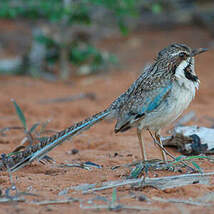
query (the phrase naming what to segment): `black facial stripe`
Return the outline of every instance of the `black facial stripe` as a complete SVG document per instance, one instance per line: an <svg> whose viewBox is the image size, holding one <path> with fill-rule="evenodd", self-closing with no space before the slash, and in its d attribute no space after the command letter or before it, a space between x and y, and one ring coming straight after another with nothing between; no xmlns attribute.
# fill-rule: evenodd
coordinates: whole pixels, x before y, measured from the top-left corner
<svg viewBox="0 0 214 214"><path fill-rule="evenodd" d="M197 76L192 74L191 66L191 62L184 70L185 77L189 80L194 81L192 82L196 82L198 79L198 77Z"/></svg>
<svg viewBox="0 0 214 214"><path fill-rule="evenodd" d="M198 78L197 76L190 73L191 72L186 72L185 70L185 77L190 80L194 82L195 82L199 79Z"/></svg>

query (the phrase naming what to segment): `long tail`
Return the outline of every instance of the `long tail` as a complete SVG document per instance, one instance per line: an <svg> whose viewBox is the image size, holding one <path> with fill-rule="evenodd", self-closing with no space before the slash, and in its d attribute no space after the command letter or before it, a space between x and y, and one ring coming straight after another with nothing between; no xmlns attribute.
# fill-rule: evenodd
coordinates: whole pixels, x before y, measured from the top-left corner
<svg viewBox="0 0 214 214"><path fill-rule="evenodd" d="M0 162L0 171L8 169L12 172L13 172L21 168L30 163L36 159L41 159L46 154L58 145L62 143L67 139L79 134L83 131L90 128L92 126L96 123L104 119L112 113L112 110L109 108L88 118L62 131L61 131L54 135L44 139L41 139L39 143L28 147L23 151L21 151L11 155L5 155L3 156L1 161Z"/></svg>

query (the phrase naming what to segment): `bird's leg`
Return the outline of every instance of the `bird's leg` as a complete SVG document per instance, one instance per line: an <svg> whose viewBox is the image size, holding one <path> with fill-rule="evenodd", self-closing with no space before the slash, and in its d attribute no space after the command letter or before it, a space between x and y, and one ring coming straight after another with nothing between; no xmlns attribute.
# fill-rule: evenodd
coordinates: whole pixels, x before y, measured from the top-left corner
<svg viewBox="0 0 214 214"><path fill-rule="evenodd" d="M141 151L142 159L144 161L146 161L147 160L145 148L143 139L141 133L142 130L138 128L137 129L137 134L138 138Z"/></svg>
<svg viewBox="0 0 214 214"><path fill-rule="evenodd" d="M165 164L166 162L167 164L167 157L165 151L163 149L163 145L161 139L160 132L158 131L155 132L155 137L157 141L158 141L160 145L160 149L162 154L162 158Z"/></svg>

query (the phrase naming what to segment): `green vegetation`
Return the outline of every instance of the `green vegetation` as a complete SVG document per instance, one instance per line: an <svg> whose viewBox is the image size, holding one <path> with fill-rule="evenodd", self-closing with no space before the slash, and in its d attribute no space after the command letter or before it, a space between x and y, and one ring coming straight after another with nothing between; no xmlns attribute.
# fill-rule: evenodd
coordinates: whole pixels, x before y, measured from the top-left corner
<svg viewBox="0 0 214 214"><path fill-rule="evenodd" d="M127 34L128 30L126 24L126 20L127 16L132 16L137 14L137 0L50 0L18 0L5 0L0 2L0 18L4 18L16 20L19 19L33 23L33 28L40 28L40 23L45 23L51 33L54 28L56 32L48 34L41 30L34 35L35 44L42 46L44 53L37 53L37 59L32 59L32 52L34 52L32 43L32 51L25 56L25 65L28 68L22 69L34 76L39 76L40 73L47 70L51 71L51 68L56 65L60 73L59 75L61 79L67 79L72 69L75 73L79 69L81 73L89 73L98 71L107 68L107 65L114 64L118 61L115 56L101 51L94 46L89 39L83 39L79 36L72 38L71 33L73 26L79 26L89 28L98 21L96 19L96 14L102 12L105 14L109 14L110 21L117 24L122 34Z"/></svg>

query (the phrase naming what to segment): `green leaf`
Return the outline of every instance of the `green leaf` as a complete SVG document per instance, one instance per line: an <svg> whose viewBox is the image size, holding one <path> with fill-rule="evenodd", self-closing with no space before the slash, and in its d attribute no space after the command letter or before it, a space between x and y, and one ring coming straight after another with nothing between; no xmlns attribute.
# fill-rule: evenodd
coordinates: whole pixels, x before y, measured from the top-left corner
<svg viewBox="0 0 214 214"><path fill-rule="evenodd" d="M162 11L162 6L158 3L154 3L156 4L152 5L152 12L155 14L160 14Z"/></svg>
<svg viewBox="0 0 214 214"><path fill-rule="evenodd" d="M201 158L202 159L208 159L210 158L206 156L202 156L198 155L200 156L190 156L184 159L185 160L197 159Z"/></svg>
<svg viewBox="0 0 214 214"><path fill-rule="evenodd" d="M175 161L179 161L184 157L186 156L181 155L177 157L176 156Z"/></svg>
<svg viewBox="0 0 214 214"><path fill-rule="evenodd" d="M126 36L127 35L129 31L128 32L128 28L123 21L120 20L118 23L119 27L120 30L123 35Z"/></svg>
<svg viewBox="0 0 214 214"><path fill-rule="evenodd" d="M21 109L14 99L10 100L13 102L16 112L25 130L27 130L26 121L25 117Z"/></svg>
<svg viewBox="0 0 214 214"><path fill-rule="evenodd" d="M200 172L202 172L202 171L201 167L195 162L193 161L191 162L194 167Z"/></svg>
<svg viewBox="0 0 214 214"><path fill-rule="evenodd" d="M140 163L141 164L137 164L136 166L131 172L130 176L127 178L138 178L140 174L141 174L143 169L144 169L144 165Z"/></svg>
<svg viewBox="0 0 214 214"><path fill-rule="evenodd" d="M118 60L117 56L113 54L110 54L109 57L109 62L115 65L119 63Z"/></svg>
<svg viewBox="0 0 214 214"><path fill-rule="evenodd" d="M21 152L19 151L15 152L12 152L7 154L7 157L10 157L18 154L19 153Z"/></svg>
<svg viewBox="0 0 214 214"><path fill-rule="evenodd" d="M29 132L31 133L41 124L39 123L35 123L31 128Z"/></svg>
<svg viewBox="0 0 214 214"><path fill-rule="evenodd" d="M112 194L112 204L114 204L117 200L117 190L118 189L114 188Z"/></svg>

